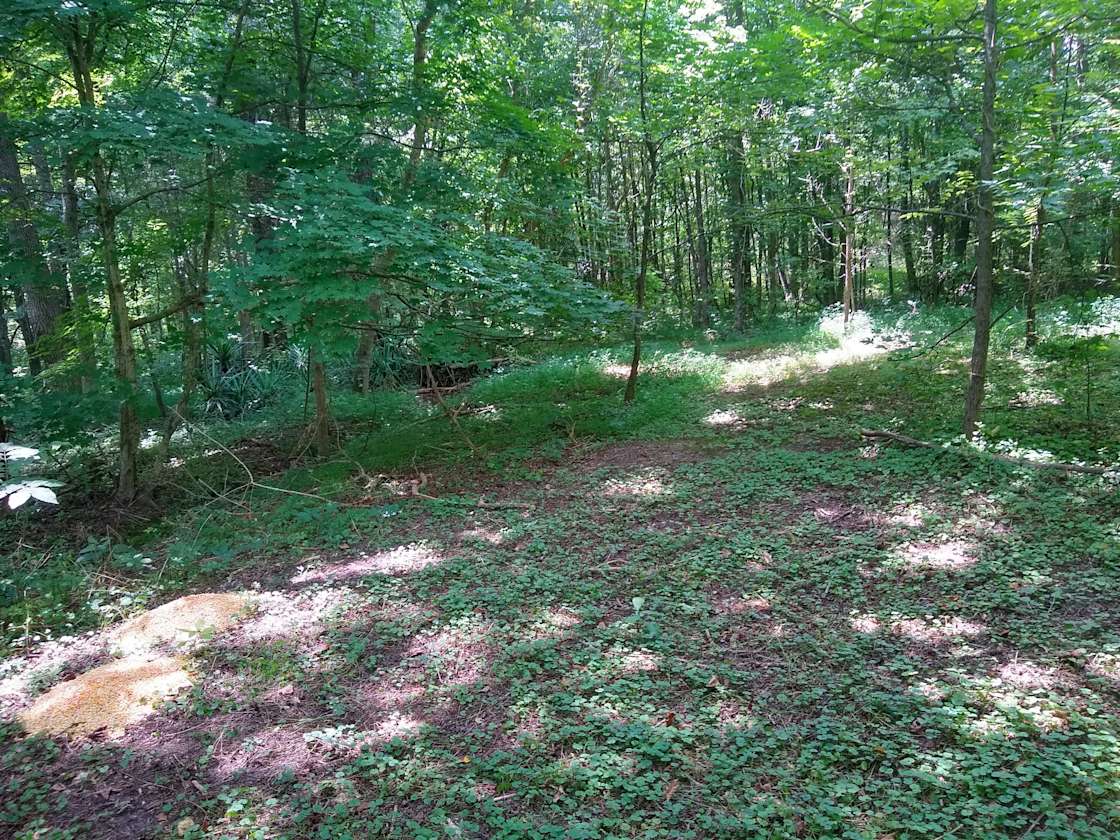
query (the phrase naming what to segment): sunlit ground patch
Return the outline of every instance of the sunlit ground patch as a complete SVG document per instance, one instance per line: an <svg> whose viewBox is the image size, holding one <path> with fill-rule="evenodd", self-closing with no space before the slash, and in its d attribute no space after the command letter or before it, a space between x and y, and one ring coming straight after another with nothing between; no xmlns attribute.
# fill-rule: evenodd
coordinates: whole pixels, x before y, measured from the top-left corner
<svg viewBox="0 0 1120 840"><path fill-rule="evenodd" d="M505 537L505 529L497 529L485 527L474 527L462 530L458 533L458 537L462 540L488 544L494 546L501 545Z"/></svg>
<svg viewBox="0 0 1120 840"><path fill-rule="evenodd" d="M972 638L982 635L986 629L984 625L955 616L939 616L935 617L896 619L888 624L893 633L907 637L915 641L934 644L965 638Z"/></svg>
<svg viewBox="0 0 1120 840"><path fill-rule="evenodd" d="M907 543L897 550L895 562L909 568L935 570L961 570L976 565L976 547L962 541L950 541L945 543L922 542Z"/></svg>
<svg viewBox="0 0 1120 840"><path fill-rule="evenodd" d="M217 754L215 770L217 777L228 782L247 775L259 778L273 779L285 772L301 776L322 766L324 762L302 732L287 725L276 725L259 731Z"/></svg>
<svg viewBox="0 0 1120 840"><path fill-rule="evenodd" d="M254 595L255 612L250 618L246 619L241 630L245 638L251 641L271 639L294 639L298 637L315 635L326 626L325 622L357 601L358 595L347 587L331 587L298 593L278 592L259 592Z"/></svg>
<svg viewBox="0 0 1120 840"><path fill-rule="evenodd" d="M417 635L409 646L406 656L433 674L441 685L465 685L484 679L488 673L493 654L490 641L492 628L488 622L476 619L471 619L431 632Z"/></svg>
<svg viewBox="0 0 1120 840"><path fill-rule="evenodd" d="M1000 666L997 673L999 680L1008 685L1021 689L1050 689L1058 682L1054 669L1045 669L1038 665L1026 660L1017 660Z"/></svg>
<svg viewBox="0 0 1120 840"><path fill-rule="evenodd" d="M1052 390L1037 388L1031 388L1018 394L1009 401L1009 406L1015 408L1032 408L1044 406L1058 406L1064 403L1062 397Z"/></svg>
<svg viewBox="0 0 1120 840"><path fill-rule="evenodd" d="M713 605L716 612L731 615L755 614L768 612L771 608L771 602L769 598L761 595L736 595L732 594L717 598Z"/></svg>
<svg viewBox="0 0 1120 840"><path fill-rule="evenodd" d="M734 393L753 385L767 387L804 374L826 371L835 367L869 360L886 354L892 348L885 344L873 341L869 338L847 335L840 340L840 346L812 353L791 353L737 360L728 364L724 375L723 384L725 392Z"/></svg>
<svg viewBox="0 0 1120 840"><path fill-rule="evenodd" d="M741 429L748 425L746 421L740 416L738 412L732 409L719 409L712 412L702 420L703 424L711 428L720 429Z"/></svg>
<svg viewBox="0 0 1120 840"><path fill-rule="evenodd" d="M111 737L120 737L126 728L153 713L157 704L192 684L182 659L175 657L161 657L151 660L138 656L111 662L54 687L17 716L29 732L39 734L89 734L104 728Z"/></svg>
<svg viewBox="0 0 1120 840"><path fill-rule="evenodd" d="M655 469L646 469L633 472L626 476L607 480L602 487L602 495L609 497L665 497L671 495L670 488L663 478L662 471Z"/></svg>
<svg viewBox="0 0 1120 840"><path fill-rule="evenodd" d="M303 584L321 582L334 582L352 580L373 574L398 574L418 571L442 562L445 558L426 544L422 542L399 546L389 550L372 553L302 571L291 579L292 584Z"/></svg>

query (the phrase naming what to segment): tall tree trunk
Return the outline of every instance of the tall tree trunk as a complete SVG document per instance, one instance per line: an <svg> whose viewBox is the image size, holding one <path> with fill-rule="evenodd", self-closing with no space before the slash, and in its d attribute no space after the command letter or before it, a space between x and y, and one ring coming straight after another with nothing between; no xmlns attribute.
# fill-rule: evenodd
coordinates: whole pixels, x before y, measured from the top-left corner
<svg viewBox="0 0 1120 840"><path fill-rule="evenodd" d="M707 328L711 325L712 288L709 245L705 227L705 221L703 209L703 190L701 173L699 167L694 171L694 198L693 205L695 214L696 236L696 269L698 292L698 325Z"/></svg>
<svg viewBox="0 0 1120 840"><path fill-rule="evenodd" d="M887 147L886 189L887 201L887 207L885 215L886 237L885 245L888 277L888 291L889 301L893 303L895 296L895 284L893 258L894 235L893 228L893 196L891 186L891 173L893 164L892 157L892 147L890 138L888 134Z"/></svg>
<svg viewBox="0 0 1120 840"><path fill-rule="evenodd" d="M116 214L113 206L110 168L99 147L95 146L89 159L95 194L95 213L106 278L107 293L113 330L117 378L124 393L119 408L119 458L116 496L118 500L127 503L135 499L138 489L138 455L141 430L135 404L138 382L137 359L132 334L131 319L117 249ZM91 114L99 107L91 67L96 48L95 37L103 22L94 16L83 33L81 19L73 19L67 24L65 44L80 105L87 114Z"/></svg>
<svg viewBox="0 0 1120 840"><path fill-rule="evenodd" d="M745 153L742 132L736 131L730 135L728 145L727 183L731 216L730 224L731 266L734 309L734 327L737 332L743 332L749 303L745 279L749 270L746 246L747 235L745 190L743 169Z"/></svg>
<svg viewBox="0 0 1120 840"><path fill-rule="evenodd" d="M4 289L0 287L0 375L10 375L13 369L12 346L12 337L9 331L9 316L7 295Z"/></svg>
<svg viewBox="0 0 1120 840"><path fill-rule="evenodd" d="M0 189L14 212L8 226L8 237L12 253L18 261L23 313L21 323L32 375L38 375L43 368L61 358L61 347L49 346L56 321L66 307L64 279L44 257L38 230L34 222L34 211L22 177L17 150L7 115L0 112Z"/></svg>
<svg viewBox="0 0 1120 840"><path fill-rule="evenodd" d="M645 28L647 20L649 0L644 0L639 30L639 92L643 139L643 145L646 154L645 181L645 192L643 210L643 226L639 259L639 270L636 282L636 309L634 315L632 360L624 395L624 403L630 403L635 399L637 379L641 360L642 340L642 325L646 300L646 282L652 241L653 203L657 179L658 149L650 134L646 95Z"/></svg>
<svg viewBox="0 0 1120 840"><path fill-rule="evenodd" d="M313 437L316 454L323 456L329 454L333 448L331 436L331 423L327 379L325 368L318 351L313 351L311 362L312 382L315 405L315 412L314 433Z"/></svg>
<svg viewBox="0 0 1120 840"><path fill-rule="evenodd" d="M413 134L408 161L403 180L403 186L408 190L412 185L427 142L427 135L430 125L430 115L422 103L425 84L425 73L428 57L428 32L435 19L443 0L426 0L420 16L414 26L414 34L411 91L416 115L413 127Z"/></svg>
<svg viewBox="0 0 1120 840"><path fill-rule="evenodd" d="M855 307L854 293L855 271L855 218L854 214L855 186L854 165L850 159L844 163L845 187L843 232L844 230L843 255L843 276L844 284L842 297L844 325L848 324Z"/></svg>
<svg viewBox="0 0 1120 840"><path fill-rule="evenodd" d="M1113 277L1115 283L1120 287L1120 202L1114 201L1111 212L1111 257Z"/></svg>
<svg viewBox="0 0 1120 840"><path fill-rule="evenodd" d="M983 61L984 72L981 116L982 122L977 210L976 287L974 309L975 333L970 365L970 376L965 402L963 430L967 437L974 435L981 412L983 402L990 337L994 276L993 244L995 224L993 182L995 163L995 114L998 54L997 41L997 0L985 0L984 14Z"/></svg>
<svg viewBox="0 0 1120 840"><path fill-rule="evenodd" d="M1035 217L1032 221L1030 229L1030 239L1028 257L1028 272L1026 294L1026 310L1025 343L1028 349L1036 346L1038 341L1036 318L1037 296L1041 278L1043 256L1045 221L1045 207L1041 197L1035 207Z"/></svg>
<svg viewBox="0 0 1120 840"><path fill-rule="evenodd" d="M913 221L909 215L913 207L913 179L910 154L909 127L904 125L902 135L902 150L906 172L907 181L900 221L900 242L902 246L906 276L906 292L914 295L918 290L917 269L914 250Z"/></svg>
<svg viewBox="0 0 1120 840"><path fill-rule="evenodd" d="M81 391L86 394L92 389L97 370L95 327L85 277L79 266L80 252L81 224L73 153L64 155L61 171L63 218L67 241L65 254L75 319L75 330L78 347L79 367L78 376Z"/></svg>
<svg viewBox="0 0 1120 840"><path fill-rule="evenodd" d="M164 461L169 457L171 439L180 424L190 418L192 397L201 375L205 297L208 291L209 272L217 229L217 202L214 172L218 161L217 151L211 146L205 158L207 211L198 263L192 272L177 271L181 299L194 298L197 302L184 308L182 315L183 336L182 359L182 389L175 407L168 413L163 432L161 454ZM249 0L242 0L233 31L222 74L215 92L215 110L222 110L228 84L242 39L242 33L249 6ZM300 96L302 104L301 113L306 111L306 78ZM298 16L298 0L293 0L294 13ZM306 128L305 114L300 123Z"/></svg>

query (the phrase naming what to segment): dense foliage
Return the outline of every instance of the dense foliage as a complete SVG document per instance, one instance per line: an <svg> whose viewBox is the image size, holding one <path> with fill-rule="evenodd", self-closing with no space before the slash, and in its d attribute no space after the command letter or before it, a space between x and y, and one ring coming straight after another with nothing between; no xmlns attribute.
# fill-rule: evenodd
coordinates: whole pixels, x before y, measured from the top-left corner
<svg viewBox="0 0 1120 840"><path fill-rule="evenodd" d="M143 0L19 0L0 11L0 184L9 232L0 295L4 436L31 445L89 445L118 414L117 496L130 501L144 484L138 446L147 428L161 436L166 459L174 432L232 380L294 360L315 398L314 445L332 449L331 393L420 378L433 367L477 364L544 341L601 336L623 328L619 303L634 305L638 328L676 323L740 331L769 314L844 301L848 311L879 298L970 302L975 286L979 326L972 378L982 384L988 291L1026 301L1026 341L1035 342L1035 302L1059 293L1092 294L1120 273L1120 199L1117 195L1116 21L1103 4L928 2L897 4L586 2L477 3L461 0L162 3Z"/></svg>

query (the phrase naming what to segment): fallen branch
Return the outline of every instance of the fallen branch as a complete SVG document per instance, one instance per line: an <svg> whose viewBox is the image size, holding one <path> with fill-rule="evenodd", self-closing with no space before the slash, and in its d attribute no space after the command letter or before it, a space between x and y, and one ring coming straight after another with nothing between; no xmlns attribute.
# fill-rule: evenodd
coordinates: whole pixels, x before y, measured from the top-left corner
<svg viewBox="0 0 1120 840"><path fill-rule="evenodd" d="M994 453L975 451L974 454L981 455L1011 465L1073 473L1101 475L1116 471L1118 467L1093 466L1060 462L1042 462ZM871 430L863 429L860 436L869 440L884 441L891 441L912 447L941 450L948 448L938 444L924 441L902 434L885 430ZM962 453L968 450L952 449L951 451Z"/></svg>

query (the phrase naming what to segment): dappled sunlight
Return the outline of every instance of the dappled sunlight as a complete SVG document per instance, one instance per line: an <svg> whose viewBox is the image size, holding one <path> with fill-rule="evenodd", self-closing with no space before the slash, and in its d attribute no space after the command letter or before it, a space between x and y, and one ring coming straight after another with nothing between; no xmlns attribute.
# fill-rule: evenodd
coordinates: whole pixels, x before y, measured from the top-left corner
<svg viewBox="0 0 1120 840"><path fill-rule="evenodd" d="M850 625L853 630L859 633L866 634L873 634L879 632L882 626L878 618L874 615L863 613L858 613L851 616L849 620Z"/></svg>
<svg viewBox="0 0 1120 840"><path fill-rule="evenodd" d="M931 513L927 507L918 503L897 506L883 518L885 522L891 525L908 528L917 528L922 526L923 522Z"/></svg>
<svg viewBox="0 0 1120 840"><path fill-rule="evenodd" d="M542 611L535 625L534 636L539 639L556 638L562 638L567 632L581 623L582 619L575 611L567 607L552 607Z"/></svg>
<svg viewBox="0 0 1120 840"><path fill-rule="evenodd" d="M977 547L962 541L938 542L914 542L905 544L896 549L892 563L903 568L934 570L962 570L975 565L977 561Z"/></svg>
<svg viewBox="0 0 1120 840"><path fill-rule="evenodd" d="M1049 689L1054 687L1058 681L1055 668L1044 668L1030 661L1017 659L999 667L997 673L998 678L1001 682L1019 689Z"/></svg>
<svg viewBox="0 0 1120 840"><path fill-rule="evenodd" d="M759 614L767 612L771 609L772 604L770 598L762 595L747 596L743 595L726 595L715 600L713 604L714 610L718 613L730 615Z"/></svg>
<svg viewBox="0 0 1120 840"><path fill-rule="evenodd" d="M739 415L737 411L733 409L717 409L701 420L703 424L711 428L720 429L740 429L748 425L747 421Z"/></svg>
<svg viewBox="0 0 1120 840"><path fill-rule="evenodd" d="M405 654L415 665L421 667L434 676L439 685L467 685L481 680L487 676L494 653L490 640L493 628L489 622L478 618L462 620L458 623L418 634L412 640Z"/></svg>
<svg viewBox="0 0 1120 840"><path fill-rule="evenodd" d="M362 555L349 559L302 570L290 580L294 584L302 584L351 580L374 574L403 574L418 571L443 562L446 558L425 543L421 542L396 547L392 549Z"/></svg>
<svg viewBox="0 0 1120 840"><path fill-rule="evenodd" d="M655 376L667 378L677 378L687 376L699 376L716 380L725 366L724 360L718 355L690 348L685 348L675 352L649 354L640 362L639 373L643 376ZM616 379L624 380L629 378L631 364L606 360L600 369L603 375Z"/></svg>
<svg viewBox="0 0 1120 840"><path fill-rule="evenodd" d="M1011 408L1035 408L1045 406L1059 406L1064 404L1063 398L1054 391L1043 388L1033 388L1020 392L1008 402Z"/></svg>
<svg viewBox="0 0 1120 840"><path fill-rule="evenodd" d="M868 361L888 354L894 347L849 336L841 340L839 346L815 352L795 353L733 361L727 365L723 380L723 390L727 393L737 393L752 386L769 387L784 381L809 374L825 372L835 367Z"/></svg>
<svg viewBox="0 0 1120 840"><path fill-rule="evenodd" d="M659 670L660 658L649 650L618 643L613 645L604 652L601 659L587 665L587 669L592 675L603 677L611 676L615 677L630 676L645 673L652 673Z"/></svg>
<svg viewBox="0 0 1120 840"><path fill-rule="evenodd" d="M247 641L254 642L269 639L293 639L315 635L325 627L328 620L358 602L358 596L356 592L346 587L332 587L311 590L297 594L275 591L266 591L255 593L254 598L255 612L242 624L241 633Z"/></svg>
<svg viewBox="0 0 1120 840"><path fill-rule="evenodd" d="M508 529L503 528L499 529L478 526L462 530L458 532L458 538L463 541L482 543L493 546L497 546L502 544Z"/></svg>
<svg viewBox="0 0 1120 840"><path fill-rule="evenodd" d="M403 738L415 735L423 725L422 721L410 715L399 712L391 712L386 719L377 724L374 731L378 738L387 741L397 738Z"/></svg>
<svg viewBox="0 0 1120 840"><path fill-rule="evenodd" d="M968 638L973 638L983 635L987 629L984 624L954 616L928 616L924 618L897 618L890 621L888 625L892 632L918 642L937 644Z"/></svg>
<svg viewBox="0 0 1120 840"><path fill-rule="evenodd" d="M645 469L635 471L623 477L609 479L603 483L601 493L607 497L627 497L650 498L666 497L672 495L671 489L664 479L664 471L657 469Z"/></svg>
<svg viewBox="0 0 1120 840"><path fill-rule="evenodd" d="M1120 653L1115 650L1116 645L1109 645L1109 650L1091 652L1080 650L1073 652L1080 655L1086 672L1096 677L1104 679L1120 688Z"/></svg>
<svg viewBox="0 0 1120 840"><path fill-rule="evenodd" d="M325 760L316 754L313 743L307 738L307 734L285 723L262 729L219 751L215 757L215 776L223 782L234 782L248 778L266 780L275 778L283 773L291 773L302 777L325 766Z"/></svg>
<svg viewBox="0 0 1120 840"><path fill-rule="evenodd" d="M982 636L987 630L986 626L978 622L971 621L954 616L926 616L922 618L908 618L898 617L884 618L870 613L856 612L849 617L849 624L854 631L864 634L873 634L888 631L893 634L918 642L934 645Z"/></svg>

